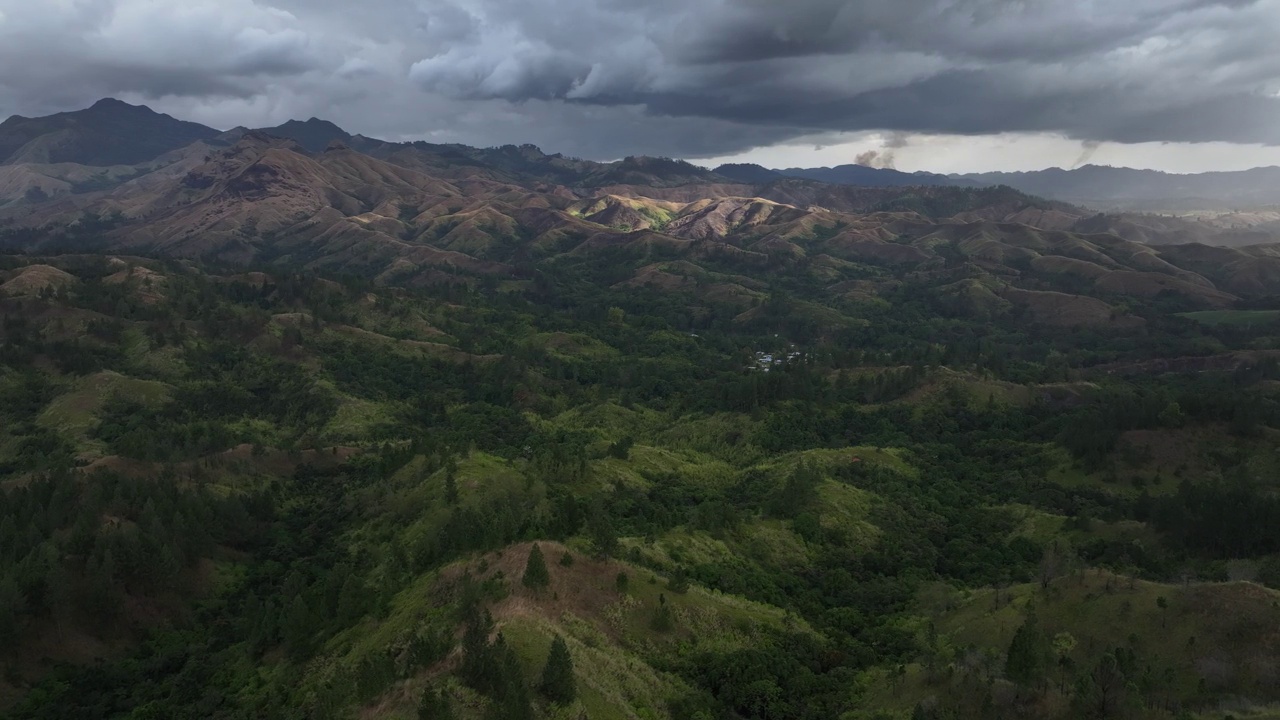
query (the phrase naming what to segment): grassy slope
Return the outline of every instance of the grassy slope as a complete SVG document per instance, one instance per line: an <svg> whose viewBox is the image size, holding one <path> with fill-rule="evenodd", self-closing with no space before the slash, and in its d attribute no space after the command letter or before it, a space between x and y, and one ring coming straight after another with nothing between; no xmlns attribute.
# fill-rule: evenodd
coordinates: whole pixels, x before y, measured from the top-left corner
<svg viewBox="0 0 1280 720"><path fill-rule="evenodd" d="M1216 326L1221 325L1244 326L1264 325L1273 323L1280 318L1280 310L1211 310L1186 313L1182 313L1181 316L1206 325Z"/></svg>
<svg viewBox="0 0 1280 720"><path fill-rule="evenodd" d="M867 707L895 709L905 714L919 702L944 696L950 686L962 683L963 665L979 663L983 655L994 656L997 669L1003 667L1003 654L1030 611L1035 613L1043 630L1051 637L1066 631L1078 642L1071 656L1078 666L1108 648L1125 647L1136 651L1139 668L1173 678L1178 695L1191 698L1240 697L1242 708L1258 708L1280 700L1280 666L1274 661L1280 648L1280 593L1249 583L1169 585L1135 580L1103 571L1082 570L1054 580L1047 591L1037 583L1012 586L1003 590L957 591L937 584L921 592L917 611L936 626L943 655L953 658L950 678L931 682L920 664L909 666L902 684L891 683L882 668L869 672ZM1043 703L1061 708L1062 699L1051 688ZM1156 602L1162 596L1168 603L1163 611Z"/></svg>
<svg viewBox="0 0 1280 720"><path fill-rule="evenodd" d="M558 543L541 542L551 576L551 586L533 591L519 582L532 544L524 543L455 564L423 578L398 596L387 619L366 624L333 640L323 667L346 667L386 647L393 647L428 622L449 622L447 603L459 578L467 572L478 581L493 580L506 596L490 605L497 629L520 657L526 679L535 684L553 637L564 636L574 660L580 699L575 706L554 711L553 717L576 717L582 709L593 719L642 720L667 717L667 701L689 691L683 679L654 668L654 660L674 657L696 648L729 650L750 645L756 634L767 628L796 627L798 622L779 609L694 587L684 593L671 592L663 578L621 561L596 559ZM362 718L411 718L423 686L440 684L440 673L459 660L456 654L410 679L399 683L364 709ZM456 706L468 717L482 709L482 703L469 691L450 680L445 686ZM674 626L668 631L654 630L653 619L663 601L670 606ZM626 592L617 589L617 576L626 572L629 582ZM559 562L566 552L575 559L568 567Z"/></svg>

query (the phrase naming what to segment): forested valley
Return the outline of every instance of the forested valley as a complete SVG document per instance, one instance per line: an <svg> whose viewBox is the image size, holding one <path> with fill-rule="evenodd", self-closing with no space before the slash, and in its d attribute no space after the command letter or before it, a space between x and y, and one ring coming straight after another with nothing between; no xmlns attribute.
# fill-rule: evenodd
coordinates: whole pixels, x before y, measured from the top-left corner
<svg viewBox="0 0 1280 720"><path fill-rule="evenodd" d="M958 313L927 283L901 282L877 300L830 300L804 260L774 270L750 314L683 289L620 283L637 267L676 260L655 248L551 257L518 281L473 277L412 288L379 286L357 275L238 269L121 255L4 256L5 277L42 272L50 283L0 299L0 489L0 712L11 718L777 718L1210 717L1280 701L1280 535L1276 489L1280 323L1209 322L1166 296L1129 303L1141 326L1062 329L1010 312L979 319ZM713 273L743 272L731 257L706 263Z"/></svg>

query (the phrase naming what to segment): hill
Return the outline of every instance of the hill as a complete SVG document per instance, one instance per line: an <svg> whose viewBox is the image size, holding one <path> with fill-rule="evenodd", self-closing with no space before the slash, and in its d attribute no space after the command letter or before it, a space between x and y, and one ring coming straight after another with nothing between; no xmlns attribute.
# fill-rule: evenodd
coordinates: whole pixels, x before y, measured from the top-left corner
<svg viewBox="0 0 1280 720"><path fill-rule="evenodd" d="M279 126L257 129L262 134L293 140L301 147L312 153L322 152L334 143L352 144L354 137L333 123L313 117L306 121L291 120Z"/></svg>
<svg viewBox="0 0 1280 720"><path fill-rule="evenodd" d="M774 170L770 170L756 164L725 164L714 169L716 173L737 182L753 185L764 185L783 177L782 173Z"/></svg>
<svg viewBox="0 0 1280 720"><path fill-rule="evenodd" d="M854 164L847 164L834 167L808 168L791 168L775 171L784 176L815 180L828 183L861 186L884 187L933 186L943 185L964 186L985 186L1007 184L1000 182L981 182L924 172L907 173L890 168L876 168ZM1052 193L1033 193L1050 197L1060 197Z"/></svg>
<svg viewBox="0 0 1280 720"><path fill-rule="evenodd" d="M70 163L94 166L130 165L144 162L199 141L212 139L219 134L217 130L157 113L144 106L135 106L112 99L104 99L87 109L39 118L11 117L0 124L0 164L36 163L43 164Z"/></svg>
<svg viewBox="0 0 1280 720"><path fill-rule="evenodd" d="M1040 171L1009 173L982 173L952 176L953 180L986 184L1006 184L1028 193L1105 208L1130 208L1169 212L1183 210L1195 211L1264 206L1280 204L1280 167L1262 167L1244 171L1189 174L1175 174L1158 171L1090 165L1069 170L1054 168Z"/></svg>
<svg viewBox="0 0 1280 720"><path fill-rule="evenodd" d="M910 267L943 298L963 278L987 278L983 286L1003 296L1003 307L1031 309L1031 318L1076 325L1108 322L1116 302L1176 297L1185 311L1228 307L1242 298L1261 298L1280 291L1280 274L1266 270L1275 259L1265 247L1220 250L1208 266L1189 222L1152 219L1143 221L1100 215L1022 194L1010 188L867 188L786 178L758 187L706 181L724 179L678 161L631 158L610 165L578 165L531 148L508 148L474 154L470 164L456 164L445 155L401 148L382 159L336 143L314 153L289 139L248 131L225 149L203 144L164 157L110 188L11 204L9 243L22 249L69 248L209 260L244 265L267 263L354 272L384 283L429 283L460 272L472 278L515 277L518 265L535 257L611 255L620 249L657 248L713 273L768 275L768 263L782 260L822 265L821 276L836 293L844 282ZM576 191L533 175L549 166L578 174Z"/></svg>
<svg viewBox="0 0 1280 720"><path fill-rule="evenodd" d="M1280 178L1280 168L1262 167L1241 171L1182 174L1118 167L1087 165L1069 170L1058 168L1019 172L992 172L943 175L925 172L906 173L889 168L878 168L853 164L834 167L770 169L754 165L731 164L717 168L717 172L749 184L765 184L783 177L807 179L826 183L870 187L950 186L963 187L1008 186L1028 194L1115 212L1158 213L1200 222L1208 221L1220 228L1249 229L1268 221L1267 217L1256 217L1257 211L1266 215L1280 203L1280 194L1273 190Z"/></svg>
<svg viewBox="0 0 1280 720"><path fill-rule="evenodd" d="M1134 699L1155 718L1173 706L1207 712L1226 699L1259 706L1277 699L1273 686L1246 672L1264 646L1232 640L1269 607L1266 591L1219 582L1237 573L1274 583L1271 485L1226 484L1221 478L1273 476L1278 372L1261 345L1276 332L1265 318L1242 326L1179 310L1221 302L1209 279L1162 260L1164 248L998 222L939 222L911 212L851 216L740 197L690 203L616 196L572 199L559 211L575 222L650 222L650 229L601 231L569 249L528 256L533 273L454 266L405 284L272 258L245 269L188 255L163 260L95 253L0 257L0 277L23 292L1 295L1 503L0 631L7 639L0 699L14 718L132 712L271 715L287 707L309 716L401 717L442 701L460 717L529 712L535 717L695 718L699 713L815 718L947 708L947 712L1072 717L1076 681L1122 650L1129 679L1155 673ZM335 207L360 193L424 191L420 175L341 148L311 157L289 141L252 134L200 171L221 208L301 202L313 186ZM1001 668L1031 598L1046 631L1078 640L1048 692ZM563 637L576 674L577 698L558 708L538 685L554 637ZM534 541L546 559L546 586L522 582Z"/></svg>
<svg viewBox="0 0 1280 720"><path fill-rule="evenodd" d="M135 165L19 164L6 188L49 187L0 206L0 711L7 717L384 718L703 720L707 718L1118 718L1162 720L1262 716L1280 700L1273 625L1280 577L1280 270L1277 244L1215 246L1196 241L1212 222L1090 211L1004 187L859 187L784 176L756 184L674 160L641 158L593 164L533 148L380 143L318 121L224 133Z"/></svg>

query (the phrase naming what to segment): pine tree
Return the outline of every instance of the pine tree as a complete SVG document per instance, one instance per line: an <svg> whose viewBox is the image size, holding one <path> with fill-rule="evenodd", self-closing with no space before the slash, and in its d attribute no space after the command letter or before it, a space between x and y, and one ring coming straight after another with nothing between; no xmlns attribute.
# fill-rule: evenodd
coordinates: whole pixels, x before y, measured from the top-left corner
<svg viewBox="0 0 1280 720"><path fill-rule="evenodd" d="M528 557L522 581L526 587L537 589L548 587L550 580L549 572L539 545L534 543Z"/></svg>
<svg viewBox="0 0 1280 720"><path fill-rule="evenodd" d="M0 576L0 646L12 647L18 638L22 620L26 607L25 599L17 583L13 578L6 576Z"/></svg>
<svg viewBox="0 0 1280 720"><path fill-rule="evenodd" d="M60 561L50 569L45 579L47 596L57 628L60 641L65 639L65 625L70 620L75 607L75 588L73 578Z"/></svg>
<svg viewBox="0 0 1280 720"><path fill-rule="evenodd" d="M618 546L618 537L606 511L603 507L598 506L593 508L587 519L587 527L589 536L599 556L610 556L616 553Z"/></svg>
<svg viewBox="0 0 1280 720"><path fill-rule="evenodd" d="M793 518L797 516L816 501L822 476L817 467L808 461L802 461L792 472L780 492L773 498L772 511L776 517Z"/></svg>
<svg viewBox="0 0 1280 720"><path fill-rule="evenodd" d="M336 613L340 627L346 627L358 620L364 611L366 590L363 583L353 575L348 575L345 580L340 590L336 604L337 608Z"/></svg>
<svg viewBox="0 0 1280 720"><path fill-rule="evenodd" d="M572 659L566 644L562 637L557 635L551 646L544 670L539 688L543 695L554 702L561 704L570 704L576 699L576 685Z"/></svg>
<svg viewBox="0 0 1280 720"><path fill-rule="evenodd" d="M296 658L305 657L310 651L312 638L315 631L312 614L308 604L303 596L297 595L288 607L282 620L282 633L284 642L288 645L291 653Z"/></svg>
<svg viewBox="0 0 1280 720"><path fill-rule="evenodd" d="M491 648L494 674L491 696L494 700L486 716L495 720L533 720L534 714L532 702L518 658L515 653L506 643L500 632Z"/></svg>
<svg viewBox="0 0 1280 720"><path fill-rule="evenodd" d="M459 497L456 480L452 470L446 474L445 481L445 492L446 502L450 505L457 505Z"/></svg>
<svg viewBox="0 0 1280 720"><path fill-rule="evenodd" d="M1052 652L1048 639L1040 629L1035 614L1031 613L1015 634L1008 651L1005 673L1010 680L1024 687L1032 687L1040 684L1046 677Z"/></svg>
<svg viewBox="0 0 1280 720"><path fill-rule="evenodd" d="M1117 716L1128 701L1130 685L1114 653L1109 652L1104 654L1092 671L1084 675L1078 681L1072 703L1079 717L1107 718Z"/></svg>
<svg viewBox="0 0 1280 720"><path fill-rule="evenodd" d="M664 602L660 602L659 606L655 611L654 615L651 621L651 627L656 631L665 633L671 631L674 625L671 608Z"/></svg>
<svg viewBox="0 0 1280 720"><path fill-rule="evenodd" d="M459 674L465 683L471 687L483 692L487 689L492 675L492 654L488 639L493 626L492 619L487 610L482 614L474 607L469 611L462 643L463 657L459 670Z"/></svg>

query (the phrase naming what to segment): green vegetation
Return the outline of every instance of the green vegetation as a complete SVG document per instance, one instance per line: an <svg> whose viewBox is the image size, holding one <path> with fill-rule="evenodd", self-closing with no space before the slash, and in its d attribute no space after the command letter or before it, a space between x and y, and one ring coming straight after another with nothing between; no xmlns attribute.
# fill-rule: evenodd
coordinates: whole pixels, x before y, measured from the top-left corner
<svg viewBox="0 0 1280 720"><path fill-rule="evenodd" d="M550 581L548 570L542 553L536 542L532 547L528 557L522 579L522 583L527 587L537 589L546 587Z"/></svg>
<svg viewBox="0 0 1280 720"><path fill-rule="evenodd" d="M480 276L408 289L306 275L222 276L197 264L138 261L160 280L109 282L118 266L88 255L45 258L78 278L58 290L0 300L0 702L5 717L340 718L769 718L1212 717L1227 699L1246 711L1280 701L1267 650L1277 641L1275 609L1279 577L1280 366L1260 324L1188 322L1151 297L1129 303L1142 327L1055 328L1011 312L976 320L948 305L920 275L908 275L874 303L832 298L803 262L761 270L732 255L702 261L719 278L751 274L765 299L749 310L710 299L696 287L657 289L626 284L637 266L664 260L657 247L549 257L502 291ZM844 271L868 280L888 277L884 266L850 264ZM1184 370L1169 358L1230 358ZM29 259L0 257L0 269Z"/></svg>
<svg viewBox="0 0 1280 720"><path fill-rule="evenodd" d="M552 644L540 682L540 690L548 698L554 702L561 704L570 704L576 699L577 693L572 660L567 646L563 638L557 635Z"/></svg>
<svg viewBox="0 0 1280 720"><path fill-rule="evenodd" d="M1190 319L1202 324L1213 326L1274 326L1280 319L1280 310L1224 310L1220 311L1203 311L1183 313L1179 316Z"/></svg>

